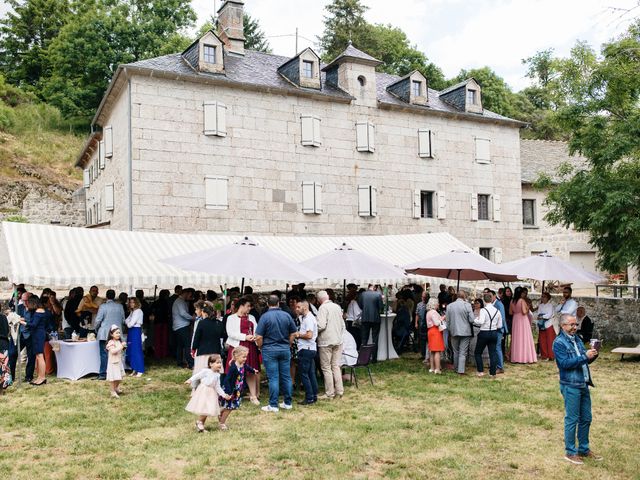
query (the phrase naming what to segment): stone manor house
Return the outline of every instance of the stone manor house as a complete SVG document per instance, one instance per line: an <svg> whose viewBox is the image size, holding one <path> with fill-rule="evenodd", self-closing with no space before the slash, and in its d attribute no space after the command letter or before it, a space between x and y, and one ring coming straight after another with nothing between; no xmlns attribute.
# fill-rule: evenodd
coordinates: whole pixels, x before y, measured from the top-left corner
<svg viewBox="0 0 640 480"><path fill-rule="evenodd" d="M78 158L77 166L84 169L87 225L96 227L147 231L298 235L384 235L446 231L494 261L508 261L530 253L525 243L519 130L524 124L483 109L481 87L472 78L442 91L431 90L425 77L416 70L402 78L375 71L379 61L351 45L326 66L311 48L291 58L245 50L242 23L243 1L228 0L220 7L218 32L209 31L183 52L119 66L93 120L93 131Z"/></svg>

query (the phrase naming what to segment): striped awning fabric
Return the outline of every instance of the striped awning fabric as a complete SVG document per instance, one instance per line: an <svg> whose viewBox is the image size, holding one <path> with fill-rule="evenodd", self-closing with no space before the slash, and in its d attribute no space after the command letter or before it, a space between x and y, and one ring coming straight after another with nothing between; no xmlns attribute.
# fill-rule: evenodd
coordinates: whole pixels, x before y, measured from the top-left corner
<svg viewBox="0 0 640 480"><path fill-rule="evenodd" d="M155 285L168 288L176 284L197 287L213 287L223 284L240 284L241 278L230 276L211 275L181 270L159 261L167 258L231 244L242 239L244 235L178 234L154 232L136 232L3 222L2 227L10 265L9 280L33 286L60 288L94 284L115 287L149 288ZM250 236L259 244L296 262L301 262L331 250L346 242L352 247L397 266L402 266L426 257L438 255L456 248L469 248L448 233L380 236L324 236L312 237L276 236ZM379 279L359 278L359 284L406 282L417 277ZM261 286L281 285L281 280L260 280L245 278L245 284ZM343 279L318 279L318 284L341 284Z"/></svg>

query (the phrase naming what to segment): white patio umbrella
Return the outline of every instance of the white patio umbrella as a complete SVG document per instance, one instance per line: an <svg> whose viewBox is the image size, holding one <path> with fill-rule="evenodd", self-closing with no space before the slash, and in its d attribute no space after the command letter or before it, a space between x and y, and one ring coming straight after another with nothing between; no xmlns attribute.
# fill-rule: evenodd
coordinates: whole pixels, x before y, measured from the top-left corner
<svg viewBox="0 0 640 480"><path fill-rule="evenodd" d="M467 250L453 250L448 253L426 259L404 266L405 270L409 273L457 280L457 290L461 280L470 281L482 280L503 281L513 281L517 280L517 276L506 272L501 265L497 265L477 253Z"/></svg>
<svg viewBox="0 0 640 480"><path fill-rule="evenodd" d="M245 236L241 241L226 246L214 248L160 260L162 262L184 270L193 271L229 277L228 282L242 280L241 292L243 289L245 280L252 282L289 282L294 281L309 282L321 278L322 275L312 270L266 248Z"/></svg>
<svg viewBox="0 0 640 480"><path fill-rule="evenodd" d="M544 292L544 282L547 280L556 280L568 282L577 282L594 283L601 282L605 280L602 276L585 270L570 263L548 254L546 251L540 254L502 264L502 267L508 272L516 275L522 279L531 279L538 280L543 282L542 289Z"/></svg>

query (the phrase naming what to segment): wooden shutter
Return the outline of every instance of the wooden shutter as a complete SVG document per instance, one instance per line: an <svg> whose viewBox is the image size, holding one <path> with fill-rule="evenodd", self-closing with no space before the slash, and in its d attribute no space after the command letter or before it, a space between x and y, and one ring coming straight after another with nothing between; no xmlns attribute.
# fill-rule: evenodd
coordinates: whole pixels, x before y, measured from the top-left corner
<svg viewBox="0 0 640 480"><path fill-rule="evenodd" d="M492 196L493 202L493 221L496 222L500 222L501 220L501 199L499 194L495 194Z"/></svg>
<svg viewBox="0 0 640 480"><path fill-rule="evenodd" d="M323 185L319 183L315 183L314 186L315 214L320 214L323 212L322 199L322 187Z"/></svg>
<svg viewBox="0 0 640 480"><path fill-rule="evenodd" d="M217 130L216 135L224 137L227 135L226 122L226 115L227 109L226 105L220 102L217 102L216 109L216 122Z"/></svg>
<svg viewBox="0 0 640 480"><path fill-rule="evenodd" d="M479 163L488 163L491 161L490 150L490 140L482 138L475 138L476 154L476 161Z"/></svg>
<svg viewBox="0 0 640 480"><path fill-rule="evenodd" d="M112 184L108 184L106 185L105 186L104 196L105 210L108 211L113 211L114 209L114 185Z"/></svg>
<svg viewBox="0 0 640 480"><path fill-rule="evenodd" d="M496 263L502 263L502 258L503 260L502 253L502 248L498 247L497 247L493 249L494 257L493 261Z"/></svg>
<svg viewBox="0 0 640 480"><path fill-rule="evenodd" d="M209 209L228 209L228 177L208 176L205 179L205 206Z"/></svg>
<svg viewBox="0 0 640 480"><path fill-rule="evenodd" d="M369 186L370 192L371 214L373 217L377 216L378 211L377 210L377 188L373 186Z"/></svg>
<svg viewBox="0 0 640 480"><path fill-rule="evenodd" d="M83 184L84 188L88 188L90 186L91 182L90 172L88 168L85 168L83 172Z"/></svg>
<svg viewBox="0 0 640 480"><path fill-rule="evenodd" d="M302 212L310 214L315 213L315 182L302 182Z"/></svg>
<svg viewBox="0 0 640 480"><path fill-rule="evenodd" d="M368 136L369 151L373 153L374 151L375 153L375 125L369 122L367 126Z"/></svg>
<svg viewBox="0 0 640 480"><path fill-rule="evenodd" d="M105 157L107 158L112 158L113 154L113 130L111 126L107 126L104 130L104 135Z"/></svg>
<svg viewBox="0 0 640 480"><path fill-rule="evenodd" d="M371 187L368 185L358 185L358 212L360 216L372 216L371 193Z"/></svg>
<svg viewBox="0 0 640 480"><path fill-rule="evenodd" d="M301 131L302 145L309 146L314 146L314 118L311 116L301 116Z"/></svg>
<svg viewBox="0 0 640 480"><path fill-rule="evenodd" d="M413 218L417 218L415 219L421 218L421 191L419 190L414 190L413 193Z"/></svg>
<svg viewBox="0 0 640 480"><path fill-rule="evenodd" d="M218 128L217 127L217 102L205 102L203 107L204 109L204 135L217 135Z"/></svg>
<svg viewBox="0 0 640 480"><path fill-rule="evenodd" d="M315 146L319 146L322 144L321 133L321 121L319 117L313 117L313 145Z"/></svg>
<svg viewBox="0 0 640 480"><path fill-rule="evenodd" d="M105 157L106 159L105 142L104 140L99 142L99 167L102 171L105 168L106 164Z"/></svg>
<svg viewBox="0 0 640 480"><path fill-rule="evenodd" d="M368 122L356 122L356 147L357 151L362 152L366 152L370 151L369 149L368 132Z"/></svg>
<svg viewBox="0 0 640 480"><path fill-rule="evenodd" d="M471 220L474 221L478 221L478 198L476 194L472 194L470 195L471 205Z"/></svg>
<svg viewBox="0 0 640 480"><path fill-rule="evenodd" d="M420 129L418 132L419 154L419 157L424 158L433 158L433 132L428 129Z"/></svg>
<svg viewBox="0 0 640 480"><path fill-rule="evenodd" d="M446 219L446 195L444 191L438 191L437 194L437 218L440 219Z"/></svg>

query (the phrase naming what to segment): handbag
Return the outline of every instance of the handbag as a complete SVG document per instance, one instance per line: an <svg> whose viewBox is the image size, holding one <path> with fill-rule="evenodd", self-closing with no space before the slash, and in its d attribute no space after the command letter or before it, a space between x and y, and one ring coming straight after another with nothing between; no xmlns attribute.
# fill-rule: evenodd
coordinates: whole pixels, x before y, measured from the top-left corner
<svg viewBox="0 0 640 480"><path fill-rule="evenodd" d="M441 332L447 329L447 326L445 321L442 321L438 327L438 330Z"/></svg>

